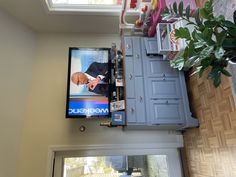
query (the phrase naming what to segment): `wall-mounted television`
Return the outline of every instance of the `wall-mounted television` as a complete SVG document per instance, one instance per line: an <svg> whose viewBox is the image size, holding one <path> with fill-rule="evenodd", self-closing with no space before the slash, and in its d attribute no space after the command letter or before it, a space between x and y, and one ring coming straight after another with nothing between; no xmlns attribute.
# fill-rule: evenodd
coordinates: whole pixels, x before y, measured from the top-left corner
<svg viewBox="0 0 236 177"><path fill-rule="evenodd" d="M69 53L68 76L67 92L66 111L66 118L82 118L109 117L110 115L109 107L110 97L110 78L111 73L110 64L110 48L69 48Z"/></svg>

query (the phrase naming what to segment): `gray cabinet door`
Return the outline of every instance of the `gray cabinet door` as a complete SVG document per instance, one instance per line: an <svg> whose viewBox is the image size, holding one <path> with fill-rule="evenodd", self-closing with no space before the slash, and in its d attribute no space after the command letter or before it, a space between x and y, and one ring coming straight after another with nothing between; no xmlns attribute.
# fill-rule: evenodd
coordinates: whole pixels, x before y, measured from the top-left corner
<svg viewBox="0 0 236 177"><path fill-rule="evenodd" d="M162 57L158 56L153 58L147 57L146 57L145 61L144 59L144 63L146 68L147 73L146 73L148 77L167 77L171 76L178 77L179 73L180 72L176 69L171 68L170 65L169 61L163 60L162 61Z"/></svg>
<svg viewBox="0 0 236 177"><path fill-rule="evenodd" d="M181 98L181 94L180 87L179 78L168 78L165 77L161 78L148 78L148 83L146 87L148 92L149 96L150 99L157 98L164 98L162 99L171 98Z"/></svg>
<svg viewBox="0 0 236 177"><path fill-rule="evenodd" d="M126 116L127 124L130 125L142 125L146 124L146 120L144 104L141 103L135 99L127 99L126 102Z"/></svg>
<svg viewBox="0 0 236 177"><path fill-rule="evenodd" d="M144 38L143 38L145 46L145 51L147 55L158 54L158 50L156 37L150 38L146 37Z"/></svg>
<svg viewBox="0 0 236 177"><path fill-rule="evenodd" d="M124 48L125 54L124 52L125 56L132 56L133 54L133 45L132 38L130 37L125 37L124 40Z"/></svg>
<svg viewBox="0 0 236 177"><path fill-rule="evenodd" d="M126 115L127 125L139 127L138 125L149 128L152 127L172 129L179 129L187 125L197 125L197 121L189 121L186 115L191 115L187 103L188 103L183 75L182 73L177 70L170 67L170 63L161 56L151 55L156 53L155 39L145 38L135 36L126 36L124 39L124 63L125 71L124 69L125 77L126 109Z"/></svg>
<svg viewBox="0 0 236 177"><path fill-rule="evenodd" d="M125 57L125 78L126 97L129 98L135 98L135 93L134 86L135 84L134 79L134 73L133 69L134 71L133 64L133 58L131 57Z"/></svg>
<svg viewBox="0 0 236 177"><path fill-rule="evenodd" d="M136 102L136 118L138 123L145 123L146 121L146 114L144 95L144 87L143 78L141 77L136 77L135 80L135 90L136 96L135 94L136 100L135 98Z"/></svg>
<svg viewBox="0 0 236 177"><path fill-rule="evenodd" d="M132 38L133 46L133 59L134 71L134 75L137 76L142 76L143 74L142 62L141 49L140 38L138 37L134 37Z"/></svg>
<svg viewBox="0 0 236 177"><path fill-rule="evenodd" d="M143 77L135 77L134 80L135 81L134 84L133 91L135 94L135 98L127 98L126 100L126 104L127 122L129 124L145 124L146 122L146 112L144 98L144 90L143 81Z"/></svg>
<svg viewBox="0 0 236 177"><path fill-rule="evenodd" d="M182 100L151 100L150 103L150 113L151 123L154 124L184 124L185 121L183 109L183 105Z"/></svg>
<svg viewBox="0 0 236 177"><path fill-rule="evenodd" d="M135 99L126 99L126 116L127 124L132 123L132 124L136 123L136 112Z"/></svg>

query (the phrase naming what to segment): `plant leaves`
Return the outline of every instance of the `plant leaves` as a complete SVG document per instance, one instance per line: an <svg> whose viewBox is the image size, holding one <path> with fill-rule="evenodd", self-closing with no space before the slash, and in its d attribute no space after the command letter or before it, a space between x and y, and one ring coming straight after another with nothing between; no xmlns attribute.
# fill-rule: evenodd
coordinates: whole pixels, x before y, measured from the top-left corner
<svg viewBox="0 0 236 177"><path fill-rule="evenodd" d="M178 70L182 70L184 66L184 61L185 61L183 57L181 55L179 56L175 59L170 61L170 66L173 68L177 68Z"/></svg>
<svg viewBox="0 0 236 177"><path fill-rule="evenodd" d="M217 22L222 23L225 21L225 17L222 15L221 15L215 18L216 23Z"/></svg>
<svg viewBox="0 0 236 177"><path fill-rule="evenodd" d="M191 40L188 46L188 55L190 58L193 54L194 50L194 44L193 40Z"/></svg>
<svg viewBox="0 0 236 177"><path fill-rule="evenodd" d="M232 38L225 38L223 42L222 43L223 48L236 48L236 39Z"/></svg>
<svg viewBox="0 0 236 177"><path fill-rule="evenodd" d="M203 73L206 68L202 67L201 68L199 72L199 77L202 77Z"/></svg>
<svg viewBox="0 0 236 177"><path fill-rule="evenodd" d="M194 32L193 34L192 34L194 38L198 41L204 41L205 43L205 41L201 33Z"/></svg>
<svg viewBox="0 0 236 177"><path fill-rule="evenodd" d="M197 66L199 67L196 67L193 73L192 72L190 76L195 75L193 74L199 73L202 67L201 66Z"/></svg>
<svg viewBox="0 0 236 177"><path fill-rule="evenodd" d="M196 25L196 24L192 22L188 22L186 25L186 26L191 25Z"/></svg>
<svg viewBox="0 0 236 177"><path fill-rule="evenodd" d="M199 16L199 9L197 9L194 14L195 22L196 20L197 25L200 25L198 26L202 25L202 23Z"/></svg>
<svg viewBox="0 0 236 177"><path fill-rule="evenodd" d="M214 46L209 46L205 48L200 52L199 57L200 61L201 60L205 58L209 57L209 56L212 52L214 48Z"/></svg>
<svg viewBox="0 0 236 177"><path fill-rule="evenodd" d="M209 0L205 2L205 6L203 7L209 12L207 13L212 13L213 11L213 0Z"/></svg>
<svg viewBox="0 0 236 177"><path fill-rule="evenodd" d="M236 12L235 10L233 16L234 22L236 25Z"/></svg>
<svg viewBox="0 0 236 177"><path fill-rule="evenodd" d="M200 66L201 64L201 70L199 72L199 77L201 77L203 73L204 70L210 66L212 61L210 57L206 58L202 60Z"/></svg>
<svg viewBox="0 0 236 177"><path fill-rule="evenodd" d="M228 30L229 34L235 37L236 37L236 29L234 28L229 28Z"/></svg>
<svg viewBox="0 0 236 177"><path fill-rule="evenodd" d="M204 8L201 8L199 12L200 12L201 17L206 18L204 19L209 19L209 15L208 11Z"/></svg>
<svg viewBox="0 0 236 177"><path fill-rule="evenodd" d="M187 69L188 69L194 66L194 64L195 66L198 61L198 56L194 56L192 57L191 57L185 61L185 63L184 67Z"/></svg>
<svg viewBox="0 0 236 177"><path fill-rule="evenodd" d="M188 28L184 27L186 28L181 27L180 28L175 30L175 36L177 39L180 38L188 40L192 39L191 38L191 36Z"/></svg>
<svg viewBox="0 0 236 177"><path fill-rule="evenodd" d="M202 24L198 26L198 31L203 32L205 28L206 27Z"/></svg>
<svg viewBox="0 0 236 177"><path fill-rule="evenodd" d="M204 41L197 41L199 42L195 42L194 45L196 49L200 48L206 45L207 43Z"/></svg>
<svg viewBox="0 0 236 177"><path fill-rule="evenodd" d="M208 78L209 79L214 79L215 75L216 75L214 70L213 69L210 73L209 71Z"/></svg>
<svg viewBox="0 0 236 177"><path fill-rule="evenodd" d="M164 11L160 14L162 15L160 16L165 17L170 15L170 11L169 11L168 7L165 7Z"/></svg>
<svg viewBox="0 0 236 177"><path fill-rule="evenodd" d="M227 70L223 69L221 70L222 74L223 74L229 77L233 76L231 74L231 72L230 74Z"/></svg>
<svg viewBox="0 0 236 177"><path fill-rule="evenodd" d="M197 34L196 29L194 29L194 31L192 33L192 37L195 43L195 41L198 41L196 37L196 32Z"/></svg>
<svg viewBox="0 0 236 177"><path fill-rule="evenodd" d="M228 28L236 28L236 24L235 24L230 21L227 20L223 21L223 24Z"/></svg>
<svg viewBox="0 0 236 177"><path fill-rule="evenodd" d="M185 47L183 55L184 59L187 59L188 58L188 54L189 48L188 46L186 47Z"/></svg>
<svg viewBox="0 0 236 177"><path fill-rule="evenodd" d="M203 38L211 38L212 32L213 31L208 28L205 28L202 34L203 34Z"/></svg>
<svg viewBox="0 0 236 177"><path fill-rule="evenodd" d="M220 46L222 45L227 35L227 32L225 31L223 31L217 34L216 35L217 45Z"/></svg>
<svg viewBox="0 0 236 177"><path fill-rule="evenodd" d="M180 16L183 16L183 2L182 0L179 4L179 12Z"/></svg>
<svg viewBox="0 0 236 177"><path fill-rule="evenodd" d="M221 68L217 67L212 67L212 69L210 73L208 75L208 79L212 79L213 81L214 86L217 87L220 85L221 81L221 74L220 76L221 72Z"/></svg>
<svg viewBox="0 0 236 177"><path fill-rule="evenodd" d="M212 59L209 57L204 59L201 61L201 66L204 68L206 68L211 65Z"/></svg>
<svg viewBox="0 0 236 177"><path fill-rule="evenodd" d="M218 23L215 21L206 20L204 23L205 26L211 28L215 27Z"/></svg>
<svg viewBox="0 0 236 177"><path fill-rule="evenodd" d="M212 28L206 28L206 26L201 35L202 37L208 45L215 45L215 41L212 40L213 30Z"/></svg>
<svg viewBox="0 0 236 177"><path fill-rule="evenodd" d="M173 4L173 9L176 15L178 13L177 10L178 12L177 7L177 3L175 1Z"/></svg>
<svg viewBox="0 0 236 177"><path fill-rule="evenodd" d="M186 16L188 20L190 17L190 6L189 4L186 8Z"/></svg>
<svg viewBox="0 0 236 177"><path fill-rule="evenodd" d="M213 82L215 87L217 88L221 83L221 75L219 74L215 76L213 80L215 82Z"/></svg>
<svg viewBox="0 0 236 177"><path fill-rule="evenodd" d="M224 55L225 52L223 48L222 47L218 47L215 51L215 56L217 59L221 59Z"/></svg>

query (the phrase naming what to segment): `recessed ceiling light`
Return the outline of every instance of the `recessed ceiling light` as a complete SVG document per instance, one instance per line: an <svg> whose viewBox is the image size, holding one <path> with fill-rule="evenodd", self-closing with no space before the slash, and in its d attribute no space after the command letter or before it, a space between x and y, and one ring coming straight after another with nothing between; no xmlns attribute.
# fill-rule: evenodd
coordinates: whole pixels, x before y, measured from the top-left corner
<svg viewBox="0 0 236 177"><path fill-rule="evenodd" d="M49 11L53 11L70 12L82 12L86 13L86 16L88 13L95 14L93 13L104 15L118 15L121 10L122 2L122 0L45 0Z"/></svg>

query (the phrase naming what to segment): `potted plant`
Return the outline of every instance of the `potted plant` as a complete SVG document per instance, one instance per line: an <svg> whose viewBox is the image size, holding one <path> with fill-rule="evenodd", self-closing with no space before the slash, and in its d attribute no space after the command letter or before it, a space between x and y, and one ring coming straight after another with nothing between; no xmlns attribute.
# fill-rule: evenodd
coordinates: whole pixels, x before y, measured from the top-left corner
<svg viewBox="0 0 236 177"><path fill-rule="evenodd" d="M165 9L162 16L169 16L183 20L188 22L186 27L180 27L179 29L175 29L175 35L176 39L181 39L185 40L186 46L182 52L173 60L170 61L171 67L176 68L180 70L189 70L190 68L194 68L194 73L198 73L200 78L206 69L210 67L210 71L208 75L208 79L212 79L215 87L219 86L221 82L221 75L231 76L226 67L230 61L235 61L236 57L236 10L233 15L234 22L229 21L225 19L223 15L216 16L213 12L213 0L207 0L204 7L196 9L194 13L192 13L188 5L185 10L183 7L183 1L178 4L176 2L170 7ZM189 25L193 27L192 33L188 27Z"/></svg>

